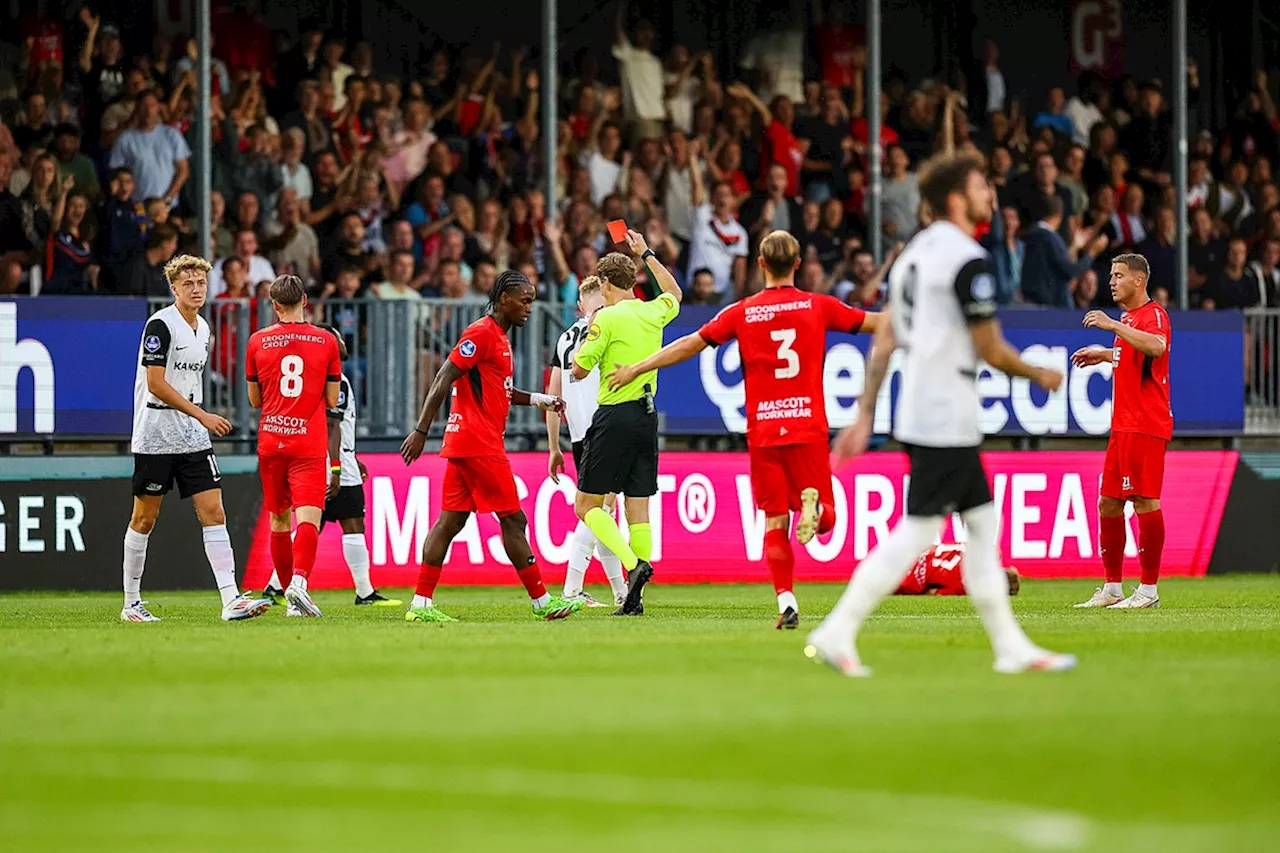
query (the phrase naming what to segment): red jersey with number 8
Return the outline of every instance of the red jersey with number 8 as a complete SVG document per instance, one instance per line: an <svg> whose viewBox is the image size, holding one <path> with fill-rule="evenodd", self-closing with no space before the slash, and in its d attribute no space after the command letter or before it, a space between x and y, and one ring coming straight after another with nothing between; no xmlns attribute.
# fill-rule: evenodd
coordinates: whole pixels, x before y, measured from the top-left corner
<svg viewBox="0 0 1280 853"><path fill-rule="evenodd" d="M324 395L327 382L339 382L341 378L341 361L337 340L331 332L308 323L277 323L254 333L249 339L246 358L246 379L259 385L262 403L262 412L258 436L259 455L286 455L297 458L326 457L328 449L327 421Z"/></svg>
<svg viewBox="0 0 1280 853"><path fill-rule="evenodd" d="M701 338L716 347L736 338L744 377L748 444L753 447L782 446L829 441L823 384L826 331L857 333L861 328L867 314L831 296L801 291L792 286L765 289L724 309L700 330Z"/></svg>

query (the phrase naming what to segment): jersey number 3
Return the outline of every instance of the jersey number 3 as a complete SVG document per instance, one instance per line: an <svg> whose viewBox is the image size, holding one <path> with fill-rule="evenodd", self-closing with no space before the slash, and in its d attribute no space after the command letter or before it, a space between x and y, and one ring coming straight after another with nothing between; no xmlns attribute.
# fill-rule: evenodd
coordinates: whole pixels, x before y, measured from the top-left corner
<svg viewBox="0 0 1280 853"><path fill-rule="evenodd" d="M297 398L302 394L303 386L303 373L304 364L303 359L297 355L285 355L280 362L281 376L279 386L280 394L287 398Z"/></svg>
<svg viewBox="0 0 1280 853"><path fill-rule="evenodd" d="M797 337L796 329L781 329L771 332L770 338L778 343L777 358L785 364L775 369L775 377L779 379L788 379L796 377L800 372L800 362L799 357L792 347Z"/></svg>

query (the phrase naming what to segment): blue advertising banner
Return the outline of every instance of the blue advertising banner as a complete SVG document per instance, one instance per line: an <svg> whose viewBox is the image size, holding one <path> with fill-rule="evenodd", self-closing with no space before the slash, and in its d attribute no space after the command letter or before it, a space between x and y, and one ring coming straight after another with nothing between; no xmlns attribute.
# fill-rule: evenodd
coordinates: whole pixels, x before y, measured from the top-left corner
<svg viewBox="0 0 1280 853"><path fill-rule="evenodd" d="M1082 312L1020 309L1000 313L1006 336L1028 362L1056 368L1067 375L1067 382L1053 395L983 366L977 379L984 408L982 427L988 435L1106 435L1111 422L1111 364L1080 368L1071 366L1068 356L1078 348L1094 344L1110 346L1114 336L1081 327ZM1239 312L1171 312L1173 335L1170 366L1175 433L1184 435L1236 433L1244 428L1243 321ZM737 343L703 351L700 357L664 370L659 378L658 407L665 415L665 430L670 433L713 434L746 432L745 395ZM826 409L832 429L851 423L864 384L865 360L871 344L870 335L853 335L828 334L824 379ZM895 354L877 409L876 433L889 433L893 408L888 402L898 391L899 354ZM689 307L666 329L667 342L694 331L715 314L715 309Z"/></svg>
<svg viewBox="0 0 1280 853"><path fill-rule="evenodd" d="M129 435L132 430L133 390L140 338L148 310L146 299L107 297L47 297L0 299L0 437L47 435Z"/></svg>

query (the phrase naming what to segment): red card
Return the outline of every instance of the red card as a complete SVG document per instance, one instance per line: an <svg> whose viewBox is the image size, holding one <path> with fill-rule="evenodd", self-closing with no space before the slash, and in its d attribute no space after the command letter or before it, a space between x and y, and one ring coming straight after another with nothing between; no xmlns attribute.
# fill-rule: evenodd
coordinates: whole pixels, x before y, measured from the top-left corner
<svg viewBox="0 0 1280 853"><path fill-rule="evenodd" d="M613 242L618 244L625 243L628 229L624 221L620 219L608 222L607 226L609 234Z"/></svg>

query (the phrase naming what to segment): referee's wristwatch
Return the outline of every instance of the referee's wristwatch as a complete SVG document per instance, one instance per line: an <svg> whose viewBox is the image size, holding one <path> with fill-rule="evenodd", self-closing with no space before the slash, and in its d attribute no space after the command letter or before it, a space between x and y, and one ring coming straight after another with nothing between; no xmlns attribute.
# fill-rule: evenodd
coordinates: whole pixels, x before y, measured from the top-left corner
<svg viewBox="0 0 1280 853"><path fill-rule="evenodd" d="M647 263L647 260L651 257L656 257L656 252L650 248L648 248L642 253L641 257L642 263Z"/></svg>

